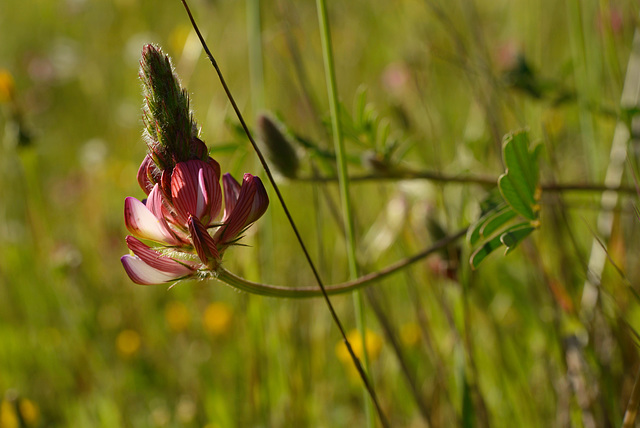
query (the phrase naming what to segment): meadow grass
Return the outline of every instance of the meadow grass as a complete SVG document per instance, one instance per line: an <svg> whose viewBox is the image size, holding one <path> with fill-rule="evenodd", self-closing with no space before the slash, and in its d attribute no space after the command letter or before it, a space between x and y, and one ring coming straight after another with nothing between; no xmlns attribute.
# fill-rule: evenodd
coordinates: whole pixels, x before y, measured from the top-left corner
<svg viewBox="0 0 640 428"><path fill-rule="evenodd" d="M230 173L263 173L179 2L112 1L21 2L9 0L0 5L0 136L0 396L0 426L23 426L154 427L338 427L368 424L361 382L323 299L278 299L241 293L217 281L184 281L173 287L133 285L118 260L126 252L123 204L125 196L144 197L134 177L146 150L141 138L141 89L137 76L142 45L156 42L173 58L212 156ZM542 184L602 185L611 164L610 149L618 122L632 129L638 103L621 104L639 78L627 73L640 8L636 2L475 1L327 2L338 106L332 121L341 125L347 174L375 179L348 181L355 248L347 249L320 29L314 2L199 0L189 4L251 130L260 112L269 110L284 126L301 162L295 177L276 176L279 188L326 286L349 280L354 256L360 274L378 271L472 224L480 216L480 204L496 186L465 180L396 179L397 172L424 171L449 177L496 177L504 172L500 145L505 134L527 126L532 143L543 145L539 176ZM362 290L361 318L349 294L330 298L356 352L361 357L363 331L368 349L368 375L391 427L621 426L638 370L637 333L640 322L637 194L620 191L608 231L599 226L601 191L542 191L539 228L509 255L493 254L474 271L467 263L472 249L464 240ZM224 258L227 270L251 280L294 287L317 284L272 189L270 210ZM594 239L600 239L608 257L600 276L595 304L585 313L584 292ZM632 132L621 184L633 188L638 172L637 136Z"/></svg>

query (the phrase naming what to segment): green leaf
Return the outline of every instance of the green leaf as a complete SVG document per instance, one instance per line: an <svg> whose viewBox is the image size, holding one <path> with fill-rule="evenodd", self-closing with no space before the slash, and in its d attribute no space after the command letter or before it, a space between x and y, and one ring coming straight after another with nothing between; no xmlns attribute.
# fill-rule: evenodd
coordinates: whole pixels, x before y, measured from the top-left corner
<svg viewBox="0 0 640 428"><path fill-rule="evenodd" d="M519 131L506 136L503 145L503 157L506 168L510 172L527 186L532 199L538 182L538 173L537 150L529 152L529 140L527 131Z"/></svg>
<svg viewBox="0 0 640 428"><path fill-rule="evenodd" d="M486 242L471 255L470 260L470 264L472 269L476 269L483 260L490 254L497 249L503 246L500 234Z"/></svg>
<svg viewBox="0 0 640 428"><path fill-rule="evenodd" d="M506 168L506 172L498 179L498 186L506 202L517 212L531 221L537 219L537 190L539 177L538 164L538 158L540 151L540 146L536 147L533 151L529 151L529 140L527 131L522 131L506 135L503 146L503 157Z"/></svg>
<svg viewBox="0 0 640 428"><path fill-rule="evenodd" d="M501 192L505 200L517 213L530 220L536 220L536 215L532 207L534 203L533 198L530 198L528 193L521 186L522 182L520 182L511 175L507 173L500 176L498 183Z"/></svg>
<svg viewBox="0 0 640 428"><path fill-rule="evenodd" d="M510 253L512 251L529 235L537 228L529 222L524 222L513 226L504 231L500 236L500 240L507 248L505 252L505 255Z"/></svg>
<svg viewBox="0 0 640 428"><path fill-rule="evenodd" d="M480 234L484 237L488 237L498 230L511 220L516 217L517 213L513 210L509 208L497 213L493 216L481 227Z"/></svg>
<svg viewBox="0 0 640 428"><path fill-rule="evenodd" d="M495 205L485 212L483 214L469 230L467 236L467 240L472 247L477 244L481 239L490 235L490 233L485 233L486 225L507 212L515 213L511 207L503 202L501 204Z"/></svg>

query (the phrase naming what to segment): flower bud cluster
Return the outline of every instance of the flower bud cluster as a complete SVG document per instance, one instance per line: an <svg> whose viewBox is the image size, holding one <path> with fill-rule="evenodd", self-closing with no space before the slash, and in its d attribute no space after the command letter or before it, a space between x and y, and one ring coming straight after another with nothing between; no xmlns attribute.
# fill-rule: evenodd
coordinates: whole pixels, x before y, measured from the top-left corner
<svg viewBox="0 0 640 428"><path fill-rule="evenodd" d="M240 184L228 173L224 175L220 186L221 171L219 163L209 156L206 145L197 136L197 127L188 108L188 97L173 72L170 61L158 48L148 45L143 50L141 65L141 77L145 90L145 106L144 110L145 134L149 150L138 171L138 183L148 197L142 201L130 196L126 198L124 210L125 224L131 235L125 239L131 252L120 259L131 280L139 284L157 284L214 273L220 265L224 251L239 240L246 229L265 213L269 203L266 191L260 179L250 174L245 174ZM153 241L153 248L140 240ZM224 194L224 211L221 221L219 217L223 208Z"/></svg>

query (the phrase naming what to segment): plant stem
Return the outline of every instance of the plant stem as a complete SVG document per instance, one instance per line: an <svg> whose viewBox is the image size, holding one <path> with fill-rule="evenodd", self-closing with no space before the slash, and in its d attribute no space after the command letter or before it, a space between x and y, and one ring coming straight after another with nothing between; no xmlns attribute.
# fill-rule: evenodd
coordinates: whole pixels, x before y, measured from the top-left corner
<svg viewBox="0 0 640 428"><path fill-rule="evenodd" d="M342 206L350 279L354 280L359 276L356 256L356 248L352 209L349 191L349 179L346 160L344 142L340 123L338 97L331 39L326 3L324 0L316 0L319 21L326 80L326 85L328 94L333 137L338 169L338 179ZM366 343L366 324L364 311L363 298L358 290L353 295L356 319L362 345L362 351L365 373L370 373L370 367ZM365 389L364 393L365 411L367 418L367 426L371 428L375 427L373 408ZM385 417L379 405L375 403L381 422L386 426ZM376 401L375 396L371 394L371 400Z"/></svg>
<svg viewBox="0 0 640 428"><path fill-rule="evenodd" d="M203 38L187 4L186 0L181 0L193 27L196 32L206 54L216 72L220 82L244 131L260 161L270 183L275 191L280 204L310 267L316 280L318 286L334 321L343 339L343 341L366 388L379 411L381 421L385 427L388 425L379 405L374 391L366 375L347 338L346 333L338 316L330 300L322 280L316 267L303 241L300 233L291 215L263 154L257 145L235 101L216 61Z"/></svg>
<svg viewBox="0 0 640 428"><path fill-rule="evenodd" d="M333 285L325 286L324 289L327 295L334 295L347 293L370 285L379 280L399 271L412 264L423 259L428 256L449 245L465 235L467 228L463 228L454 234L440 240L429 247L414 255L394 263L379 271L368 274L351 281ZM235 275L224 268L220 267L217 273L217 279L235 288L249 293L273 297L284 298L307 298L322 297L324 294L319 288L314 286L297 288L274 285L263 284L250 281Z"/></svg>

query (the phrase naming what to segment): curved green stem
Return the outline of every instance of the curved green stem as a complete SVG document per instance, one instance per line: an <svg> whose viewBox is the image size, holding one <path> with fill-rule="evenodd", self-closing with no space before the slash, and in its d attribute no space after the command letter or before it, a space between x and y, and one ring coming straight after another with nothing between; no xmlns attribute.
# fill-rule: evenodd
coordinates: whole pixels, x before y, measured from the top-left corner
<svg viewBox="0 0 640 428"><path fill-rule="evenodd" d="M365 275L355 280L337 284L325 286L327 295L334 295L347 293L374 284L372 283L399 271L407 266L412 264L445 247L465 235L467 228L464 228L454 234L442 239L431 246L412 256L399 261L390 265L382 270ZM317 286L301 287L297 288L275 285L264 284L250 281L234 274L222 267L217 270L217 279L235 288L249 293L272 297L287 298L306 298L323 297L322 291Z"/></svg>

